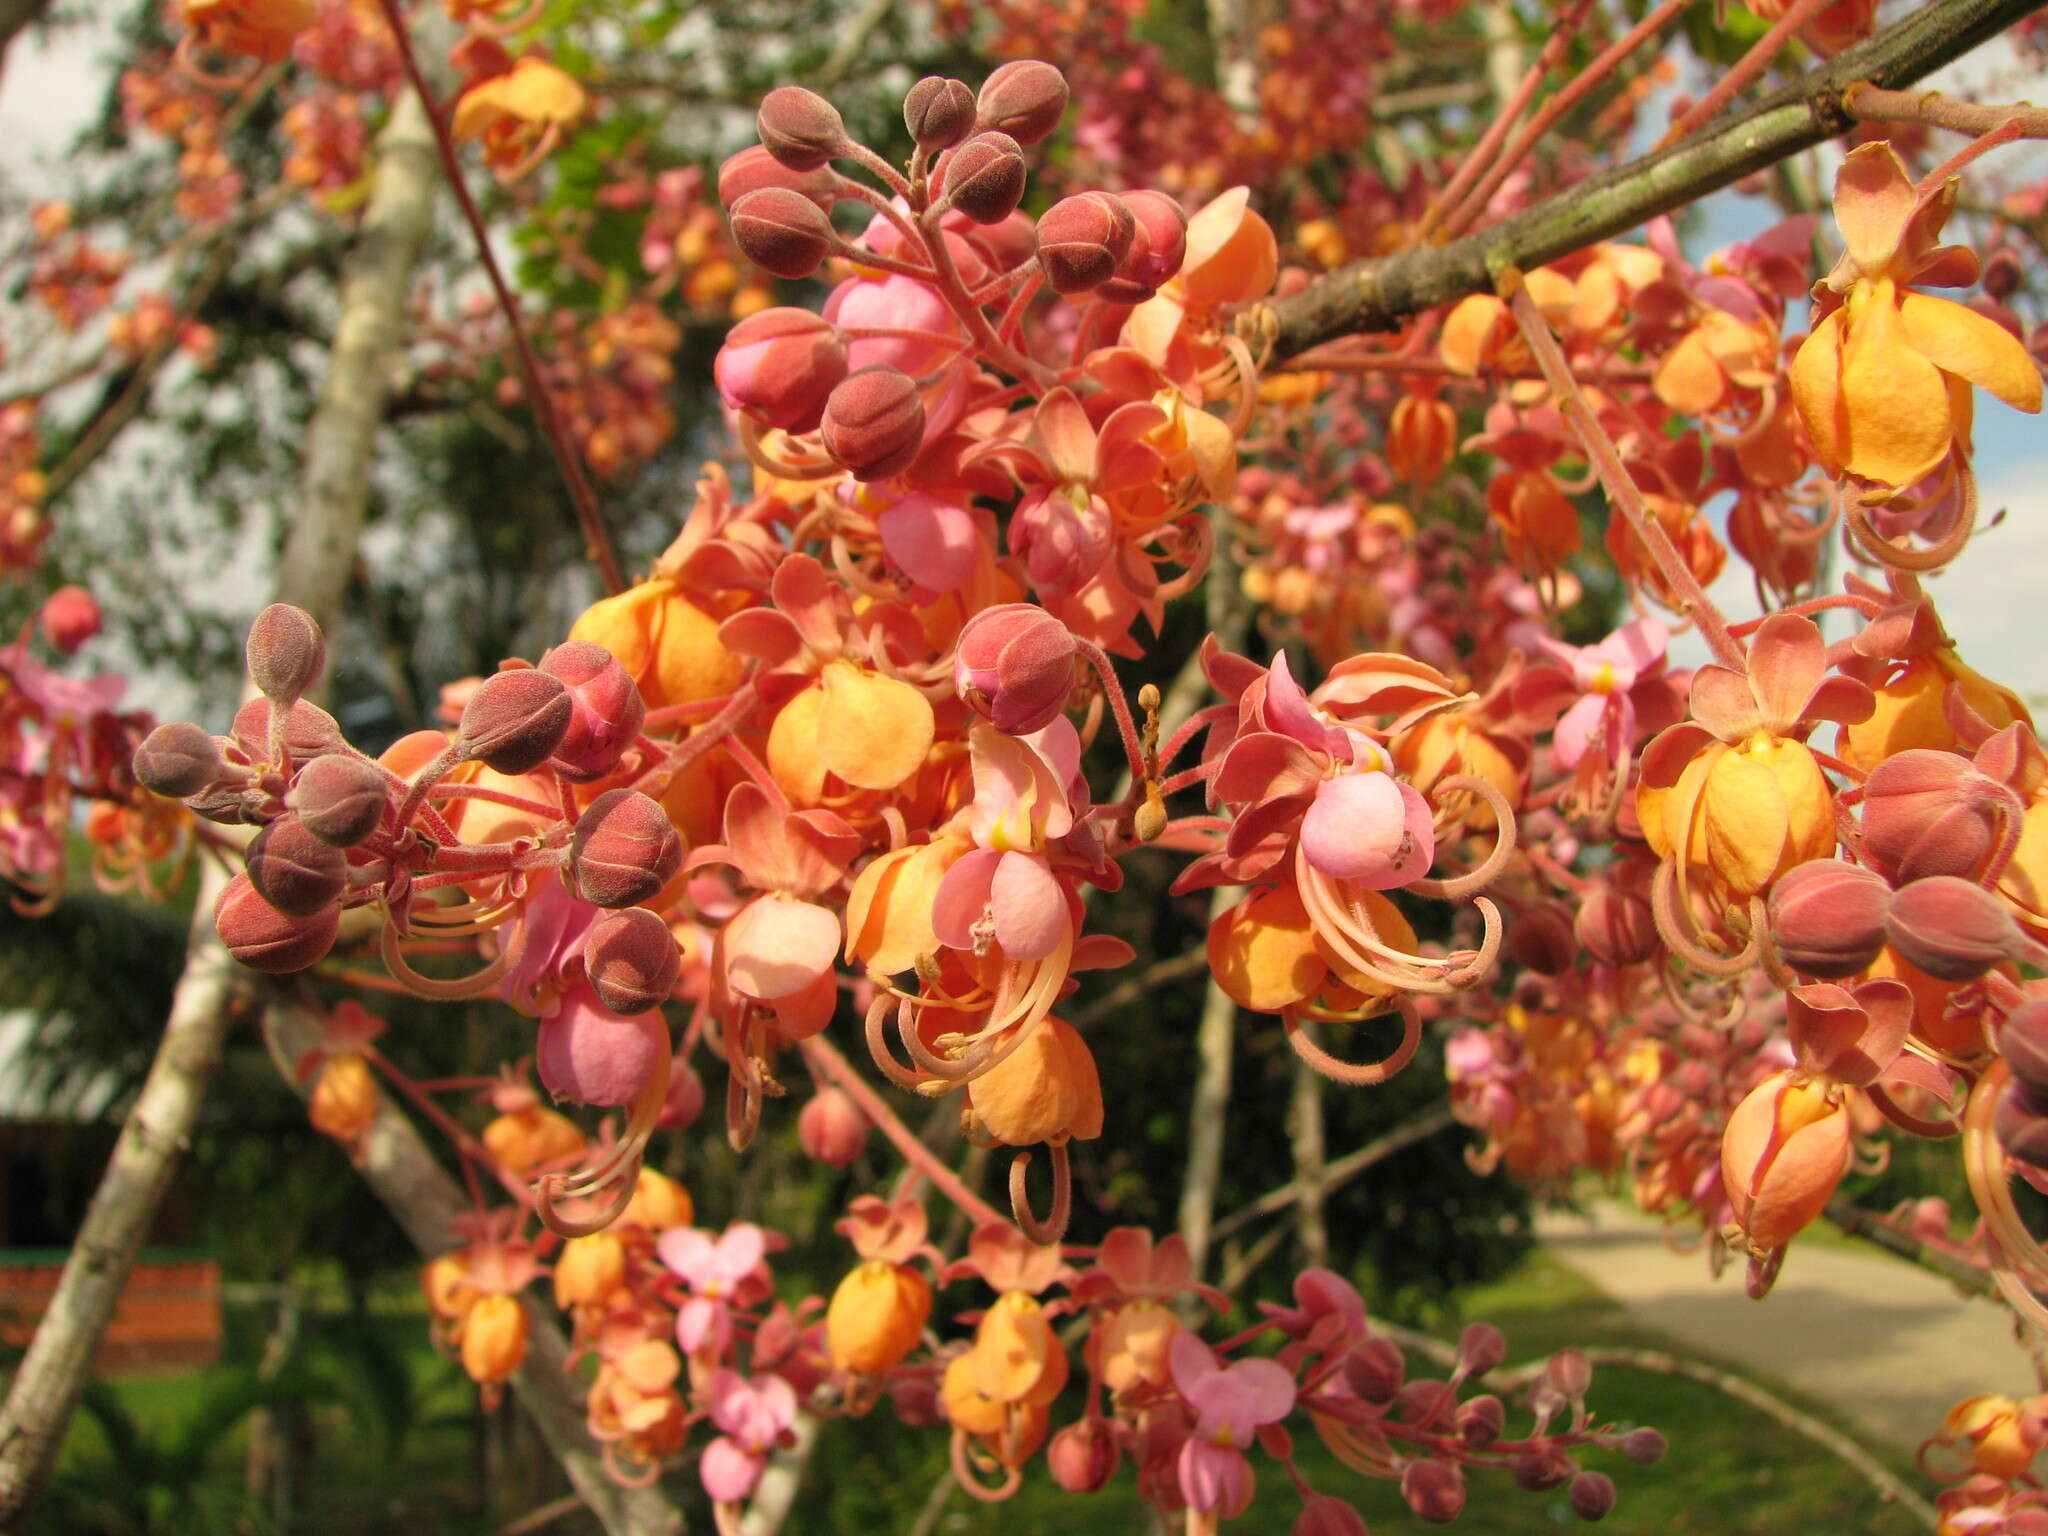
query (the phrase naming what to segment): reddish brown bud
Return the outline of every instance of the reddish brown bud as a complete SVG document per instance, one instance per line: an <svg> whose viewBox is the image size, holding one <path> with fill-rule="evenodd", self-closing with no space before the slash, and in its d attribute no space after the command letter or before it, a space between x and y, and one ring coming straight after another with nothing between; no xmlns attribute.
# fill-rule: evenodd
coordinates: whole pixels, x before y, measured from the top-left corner
<svg viewBox="0 0 2048 1536"><path fill-rule="evenodd" d="M915 144L928 151L947 148L959 142L973 129L976 111L975 96L964 83L956 79L934 75L918 80L906 94L903 107L905 124Z"/></svg>
<svg viewBox="0 0 2048 1536"><path fill-rule="evenodd" d="M1120 199L1103 192L1085 192L1056 202L1037 222L1035 239L1037 256L1049 286L1061 294L1073 295L1095 289L1112 277L1131 244L1136 221Z"/></svg>
<svg viewBox="0 0 2048 1536"><path fill-rule="evenodd" d="M1369 1338L1354 1346L1344 1360L1343 1369L1347 1382L1359 1398L1368 1403L1377 1405L1392 1402L1405 1380L1405 1358L1398 1346L1383 1338Z"/></svg>
<svg viewBox="0 0 2048 1536"><path fill-rule="evenodd" d="M908 469L921 450L926 411L913 381L899 370L881 363L850 374L831 392L822 415L821 430L823 445L832 458L863 481L883 479Z"/></svg>
<svg viewBox="0 0 2048 1536"><path fill-rule="evenodd" d="M1902 955L1933 977L1954 982L1973 980L2003 960L2023 956L2027 947L2008 908L1998 896L1968 881L1947 875L1915 881L1894 894L1885 918L1886 934Z"/></svg>
<svg viewBox="0 0 2048 1536"><path fill-rule="evenodd" d="M569 641L546 652L538 669L562 682L572 702L571 721L552 757L551 766L564 777L576 782L590 782L612 771L639 734L647 710L635 680L605 647L588 641Z"/></svg>
<svg viewBox="0 0 2048 1536"><path fill-rule="evenodd" d="M1601 964L1614 969L1643 962L1658 952L1661 943L1649 902L1633 890L1623 889L1604 881L1593 886L1580 906L1573 925L1580 944Z"/></svg>
<svg viewBox="0 0 2048 1536"><path fill-rule="evenodd" d="M1604 1518L1613 1508L1616 1498L1616 1491L1612 1480L1602 1473L1582 1470L1572 1478L1567 1491L1567 1498L1574 1512L1582 1519L1590 1522Z"/></svg>
<svg viewBox="0 0 2048 1536"><path fill-rule="evenodd" d="M2044 1097L2048 1097L2048 999L2034 998L2024 1002L2007 1016L1999 1036L1998 1049L2006 1060L2015 1079Z"/></svg>
<svg viewBox="0 0 2048 1536"><path fill-rule="evenodd" d="M738 201L752 192L772 187L796 192L828 212L838 199L838 179L835 173L825 168L804 172L793 171L779 162L762 146L753 145L728 158L720 168L717 192L720 205L730 212Z"/></svg>
<svg viewBox="0 0 2048 1536"><path fill-rule="evenodd" d="M1096 291L1099 298L1112 303L1131 304L1142 302L1179 271L1185 259L1187 218L1177 201L1162 193L1147 190L1122 194L1120 201L1134 218L1133 237L1111 280Z"/></svg>
<svg viewBox="0 0 2048 1536"><path fill-rule="evenodd" d="M1069 89L1062 73L1052 65L1038 60L1017 60L1002 65L988 76L976 98L977 128L999 130L1021 145L1035 144L1055 130L1067 105Z"/></svg>
<svg viewBox="0 0 2048 1536"><path fill-rule="evenodd" d="M1455 1465L1433 1460L1418 1460L1409 1463L1403 1472L1400 1488L1402 1497L1418 1518L1430 1523L1448 1523L1455 1520L1465 1505L1466 1491L1462 1474Z"/></svg>
<svg viewBox="0 0 2048 1536"><path fill-rule="evenodd" d="M866 1143L868 1124L866 1118L843 1091L835 1087L827 1087L814 1094L797 1117L799 1142L807 1155L834 1168L846 1168L859 1156Z"/></svg>
<svg viewBox="0 0 2048 1536"><path fill-rule="evenodd" d="M302 699L291 705L286 716L286 749L289 757L298 761L307 761L323 753L343 750L346 745L338 724L326 711ZM270 704L264 697L247 701L238 710L230 727L234 740L252 760L261 761L267 759Z"/></svg>
<svg viewBox="0 0 2048 1536"><path fill-rule="evenodd" d="M1056 1483L1066 1492L1083 1494L1099 1492L1116 1472L1120 1457L1114 1436L1106 1422L1095 1418L1086 1418L1062 1429L1052 1437L1047 1453L1050 1469Z"/></svg>
<svg viewBox="0 0 2048 1536"><path fill-rule="evenodd" d="M1448 1416L1455 1406L1455 1393L1447 1382L1432 1378L1407 1381L1395 1396L1395 1412L1404 1421L1415 1424L1436 1423Z"/></svg>
<svg viewBox="0 0 2048 1536"><path fill-rule="evenodd" d="M1872 871L1837 860L1815 860L1789 870L1773 887L1767 902L1772 933L1785 962L1805 974L1825 979L1849 977L1869 967L1885 944L1885 916L1893 894L1887 881Z"/></svg>
<svg viewBox="0 0 2048 1536"><path fill-rule="evenodd" d="M1972 788L1997 794L1997 787L1977 773L1967 760L1953 753L1928 749L1908 749L1876 766L1866 783L1863 853L1876 868L1906 883L1936 874L1970 878L1980 870L1993 844L1993 828L1985 812L1983 796Z"/></svg>
<svg viewBox="0 0 2048 1536"><path fill-rule="evenodd" d="M826 100L812 91L794 85L775 88L763 100L757 114L757 127L763 147L782 165L798 172L815 170L843 151L847 143L841 114Z"/></svg>
<svg viewBox="0 0 2048 1536"><path fill-rule="evenodd" d="M46 599L39 613L39 622L45 641L53 648L65 654L72 654L100 631L102 620L100 607L87 590L77 585L67 585L57 589Z"/></svg>
<svg viewBox="0 0 2048 1536"><path fill-rule="evenodd" d="M1517 1485L1528 1491L1544 1491L1561 1485L1573 1472L1572 1464L1562 1453L1551 1449L1538 1449L1522 1453L1510 1461L1509 1470Z"/></svg>
<svg viewBox="0 0 2048 1536"><path fill-rule="evenodd" d="M347 887L346 860L341 851L313 835L295 815L286 814L265 827L249 845L245 856L250 882L265 902L290 917L306 917L337 901Z"/></svg>
<svg viewBox="0 0 2048 1536"><path fill-rule="evenodd" d="M479 759L498 772L517 775L536 769L553 754L568 730L573 714L573 703L561 679L532 668L522 667L494 674L481 682L464 707L455 742L462 760Z"/></svg>
<svg viewBox="0 0 2048 1536"><path fill-rule="evenodd" d="M679 978L681 958L674 936L660 918L644 907L630 906L610 913L590 928L583 947L584 971L604 1005L617 1014L629 1016L651 1011L667 1001Z"/></svg>
<svg viewBox="0 0 2048 1536"><path fill-rule="evenodd" d="M338 931L340 908L338 902L308 917L294 918L280 912L261 897L244 873L230 880L215 904L214 919L217 931L232 956L243 965L271 974L285 974L301 970L323 958L332 946Z"/></svg>
<svg viewBox="0 0 2048 1536"><path fill-rule="evenodd" d="M1362 1516L1351 1506L1333 1496L1312 1493L1307 1496L1294 1524L1292 1536L1368 1536L1368 1529Z"/></svg>
<svg viewBox="0 0 2048 1536"><path fill-rule="evenodd" d="M944 195L951 205L976 224L993 225L1005 220L1020 203L1026 182L1026 165L1017 141L1003 133L978 133L950 153L944 172Z"/></svg>
<svg viewBox="0 0 2048 1536"><path fill-rule="evenodd" d="M2015 1081L2007 1086L1995 1106L1993 1128L1996 1138L2009 1155L2036 1168L2048 1169L2048 1096L2039 1095L2025 1083Z"/></svg>
<svg viewBox="0 0 2048 1536"><path fill-rule="evenodd" d="M1562 903L1540 900L1518 912L1508 928L1508 944L1514 960L1525 969L1547 976L1563 975L1572 969L1578 949L1573 915Z"/></svg>
<svg viewBox="0 0 2048 1536"><path fill-rule="evenodd" d="M2023 264L2016 251L2011 246L1999 246L1984 258L1981 279L1982 287L1986 295L1995 301L2004 302L2021 285L2025 275Z"/></svg>
<svg viewBox="0 0 2048 1536"><path fill-rule="evenodd" d="M1484 1322L1476 1322L1467 1326L1460 1338L1457 1358L1459 1367L1471 1375L1482 1375L1498 1367L1506 1359L1507 1347L1505 1336L1498 1327Z"/></svg>
<svg viewBox="0 0 2048 1536"><path fill-rule="evenodd" d="M389 799L388 781L375 765L346 754L332 753L316 757L301 770L286 795L286 804L296 812L305 829L322 841L337 848L353 847L370 837L378 828Z"/></svg>
<svg viewBox="0 0 2048 1536"><path fill-rule="evenodd" d="M157 727L136 747L131 768L137 781L156 794L175 800L197 795L218 783L227 771L214 737L190 722L170 722Z"/></svg>
<svg viewBox="0 0 2048 1536"><path fill-rule="evenodd" d="M962 629L955 649L954 683L959 696L999 730L1012 735L1028 734L1049 724L1063 710L1074 686L1076 639L1064 623L1041 607L1017 602L981 609Z"/></svg>
<svg viewBox="0 0 2048 1536"><path fill-rule="evenodd" d="M747 411L769 425L789 431L808 431L816 426L830 392L847 374L847 345L836 327L810 311L778 306L750 316L730 331L714 362L714 378L723 400L734 409Z"/></svg>
<svg viewBox="0 0 2048 1536"><path fill-rule="evenodd" d="M257 616L248 633L245 652L249 676L266 698L289 705L312 687L324 669L326 656L324 637L313 617L295 606L280 603L270 605Z"/></svg>
<svg viewBox="0 0 2048 1536"><path fill-rule="evenodd" d="M605 792L592 802L576 823L569 850L569 869L580 896L600 907L621 908L636 905L657 893L680 868L683 852L680 836L659 803L639 791L622 788Z"/></svg>
<svg viewBox="0 0 2048 1536"><path fill-rule="evenodd" d="M1625 1433L1616 1442L1616 1446L1630 1462L1644 1465L1653 1464L1661 1460L1669 1449L1665 1435L1653 1428L1645 1427Z"/></svg>
<svg viewBox="0 0 2048 1536"><path fill-rule="evenodd" d="M1568 1400L1575 1401L1582 1399L1590 1388L1592 1377L1592 1367L1583 1352L1575 1348L1565 1348L1554 1353L1546 1363L1543 1375L1545 1383Z"/></svg>
<svg viewBox="0 0 2048 1536"><path fill-rule="evenodd" d="M810 276L838 246L838 239L825 212L813 200L794 190L769 186L749 193L734 203L729 217L735 242L748 260L775 276L796 280Z"/></svg>
<svg viewBox="0 0 2048 1536"><path fill-rule="evenodd" d="M1491 1444L1500 1437L1505 1425L1505 1409L1500 1399L1491 1395L1480 1395L1461 1403L1453 1416L1454 1429L1464 1443L1474 1449L1481 1449Z"/></svg>

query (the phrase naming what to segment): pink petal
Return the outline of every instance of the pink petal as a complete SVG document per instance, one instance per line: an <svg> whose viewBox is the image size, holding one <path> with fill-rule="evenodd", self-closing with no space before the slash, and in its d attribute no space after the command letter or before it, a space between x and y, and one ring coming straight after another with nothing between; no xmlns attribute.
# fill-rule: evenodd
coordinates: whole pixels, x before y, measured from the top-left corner
<svg viewBox="0 0 2048 1536"><path fill-rule="evenodd" d="M1214 1445L1196 1436L1184 1442L1177 1464L1178 1477L1182 1493L1191 1509L1201 1512L1219 1512L1228 1517L1241 1512L1250 1499L1253 1479L1249 1463L1238 1449Z"/></svg>
<svg viewBox="0 0 2048 1536"><path fill-rule="evenodd" d="M685 1280L694 1284L712 1250L713 1241L706 1231L690 1227L669 1228L659 1235L656 1244L657 1255L667 1268Z"/></svg>
<svg viewBox="0 0 2048 1536"><path fill-rule="evenodd" d="M1042 856L1012 852L1003 854L993 876L989 904L995 920L997 938L1010 959L1022 961L1041 959L1053 952L1071 928L1065 896Z"/></svg>
<svg viewBox="0 0 2048 1536"><path fill-rule="evenodd" d="M1750 684L1765 727L1779 734L1788 734L1799 719L1827 671L1826 645L1817 625L1805 616L1779 613L1765 620L1751 640L1749 658Z"/></svg>
<svg viewBox="0 0 2048 1536"><path fill-rule="evenodd" d="M1260 730L1239 737L1225 753L1212 783L1216 794L1224 803L1241 804L1310 793L1321 778L1323 763L1294 737Z"/></svg>
<svg viewBox="0 0 2048 1536"><path fill-rule="evenodd" d="M557 1097L611 1108L632 1103L669 1051L666 1025L657 1013L623 1018L604 1008L587 982L580 982L566 993L560 1011L541 1022L536 1045L536 1065L543 1084Z"/></svg>
<svg viewBox="0 0 2048 1536"><path fill-rule="evenodd" d="M745 1278L762 1261L766 1251L766 1235L760 1227L751 1223L735 1223L718 1240L712 1256L719 1278L730 1284Z"/></svg>
<svg viewBox="0 0 2048 1536"><path fill-rule="evenodd" d="M970 950L975 947L974 929L988 912L995 875L1005 855L992 849L976 849L957 860L943 875L933 902L933 931L941 943L952 949Z"/></svg>
<svg viewBox="0 0 2048 1536"><path fill-rule="evenodd" d="M1061 482L1086 485L1094 478L1096 457L1096 434L1083 407L1071 391L1063 386L1049 391L1041 400L1033 420L1031 434L1054 477Z"/></svg>
<svg viewBox="0 0 2048 1536"><path fill-rule="evenodd" d="M1208 1346L1189 1330L1176 1331L1169 1348L1169 1370L1175 1387L1183 1397L1192 1400L1192 1394L1204 1382L1219 1374L1220 1368Z"/></svg>
<svg viewBox="0 0 2048 1536"><path fill-rule="evenodd" d="M884 510L876 520L885 551L892 562L922 588L935 594L953 591L972 577L979 562L980 539L973 515L964 508L916 492Z"/></svg>
<svg viewBox="0 0 2048 1536"><path fill-rule="evenodd" d="M1422 836L1418 839L1404 787L1384 772L1367 772L1325 781L1302 821L1301 848L1313 866L1333 878L1359 881L1372 889L1391 889L1427 872L1433 853L1433 840L1425 803Z"/></svg>
<svg viewBox="0 0 2048 1536"><path fill-rule="evenodd" d="M708 1495L715 1501L723 1503L738 1503L752 1496L765 1467L765 1460L751 1455L731 1439L721 1435L706 1446L700 1464L700 1479Z"/></svg>
<svg viewBox="0 0 2048 1536"><path fill-rule="evenodd" d="M676 1336L679 1347L685 1355L693 1355L708 1338L715 1339L726 1331L728 1324L725 1305L721 1302L694 1296L685 1299L677 1314Z"/></svg>
<svg viewBox="0 0 2048 1536"><path fill-rule="evenodd" d="M1552 754L1559 769L1569 772L1578 766L1590 744L1592 735L1605 715L1610 695L1585 694L1559 720L1553 737Z"/></svg>
<svg viewBox="0 0 2048 1536"><path fill-rule="evenodd" d="M722 935L726 979L735 989L752 998L769 1002L801 990L833 967L842 936L837 914L806 902L763 897L743 908L727 925Z"/></svg>
<svg viewBox="0 0 2048 1536"><path fill-rule="evenodd" d="M1284 1419L1294 1406L1296 1384L1291 1374L1272 1360L1253 1358L1239 1360L1224 1372L1238 1398L1242 1411L1253 1425L1272 1424Z"/></svg>

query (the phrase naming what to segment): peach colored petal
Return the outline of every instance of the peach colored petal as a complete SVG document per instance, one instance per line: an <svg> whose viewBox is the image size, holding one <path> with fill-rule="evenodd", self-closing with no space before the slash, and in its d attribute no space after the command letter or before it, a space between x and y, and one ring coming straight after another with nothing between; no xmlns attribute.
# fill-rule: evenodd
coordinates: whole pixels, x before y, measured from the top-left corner
<svg viewBox="0 0 2048 1536"><path fill-rule="evenodd" d="M1892 486L1909 486L1937 467L1950 450L1954 427L1951 397L1942 372L1912 345L1901 321L1892 284L1887 280L1878 282L1851 321L1847 343L1843 349L1841 383L1847 410L1850 450L1846 466L1853 474Z"/></svg>
<svg viewBox="0 0 2048 1536"><path fill-rule="evenodd" d="M1859 146L1846 157L1837 174L1834 203L1835 219L1848 247L1848 255L1865 274L1876 277L1893 262L1917 201L1914 183L1889 142L1880 140Z"/></svg>
<svg viewBox="0 0 2048 1536"><path fill-rule="evenodd" d="M896 788L920 769L931 747L935 725L931 703L910 684L841 663L828 666L822 676L824 698L818 719L819 742L826 766L849 784L859 788L883 790Z"/></svg>
<svg viewBox="0 0 2048 1536"><path fill-rule="evenodd" d="M1949 299L1908 292L1901 301L1900 312L1906 337L1917 351L1939 368L1969 380L2016 409L2030 413L2041 410L2043 393L2041 372L2019 340L1993 320Z"/></svg>
<svg viewBox="0 0 2048 1536"><path fill-rule="evenodd" d="M1841 388L1843 311L1839 309L1822 319L1796 352L1790 372L1793 399L1819 461L1832 475L1841 473L1849 453L1849 430L1846 401Z"/></svg>

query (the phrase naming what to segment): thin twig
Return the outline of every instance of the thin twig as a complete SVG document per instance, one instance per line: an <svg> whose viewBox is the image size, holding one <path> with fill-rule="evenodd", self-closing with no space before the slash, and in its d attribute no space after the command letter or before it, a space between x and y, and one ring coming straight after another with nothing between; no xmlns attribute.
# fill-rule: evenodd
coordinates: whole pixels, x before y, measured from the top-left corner
<svg viewBox="0 0 2048 1536"><path fill-rule="evenodd" d="M535 1508L499 1528L494 1536L531 1536L559 1520L584 1508L586 1502L580 1493L570 1493Z"/></svg>
<svg viewBox="0 0 2048 1536"><path fill-rule="evenodd" d="M1456 1123L1447 1104L1438 1105L1325 1166L1321 1189L1325 1197L1380 1162L1406 1148L1434 1135ZM1292 1182L1274 1189L1216 1223L1211 1234L1212 1240L1219 1241L1260 1217L1284 1211L1299 1199L1299 1187Z"/></svg>
<svg viewBox="0 0 2048 1536"><path fill-rule="evenodd" d="M1845 1234L1856 1237L1936 1274L1969 1294L1988 1297L1996 1288L1989 1271L1971 1264L1967 1259L1918 1239L1899 1227L1857 1206L1850 1197L1838 1193L1824 1210L1829 1221Z"/></svg>
<svg viewBox="0 0 2048 1536"><path fill-rule="evenodd" d="M1958 101L1937 91L1915 92L1882 89L1865 81L1850 85L1843 95L1843 107L1852 117L1867 121L1922 123L1961 133L1977 135L1993 132L2012 122L2019 136L2031 139L2048 138L2048 109L2025 103L1998 105Z"/></svg>

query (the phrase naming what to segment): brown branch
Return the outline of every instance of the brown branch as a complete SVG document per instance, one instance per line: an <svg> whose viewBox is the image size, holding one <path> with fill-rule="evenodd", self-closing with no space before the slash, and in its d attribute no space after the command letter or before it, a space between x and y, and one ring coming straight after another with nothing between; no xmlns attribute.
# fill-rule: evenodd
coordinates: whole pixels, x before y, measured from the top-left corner
<svg viewBox="0 0 2048 1536"><path fill-rule="evenodd" d="M1507 220L1447 244L1349 264L1286 298L1256 307L1238 321L1245 335L1271 342L1271 356L1283 360L1340 335L1392 329L1408 317L1475 292L1490 291L1495 271L1506 265L1529 269L1627 231L1839 134L1851 124L1842 95L1859 81L1890 89L1904 88L1984 43L2036 9L2039 0L1932 0L1879 34L1734 117L1727 118L1672 146L1567 188Z"/></svg>
<svg viewBox="0 0 2048 1536"><path fill-rule="evenodd" d="M1083 1007L1067 1011L1064 1016L1077 1029L1085 1029L1114 1016L1171 984L1203 973L1208 967L1207 949L1204 945L1154 962Z"/></svg>
<svg viewBox="0 0 2048 1536"><path fill-rule="evenodd" d="M494 1536L529 1536L586 1507L581 1494L572 1493L544 1504L500 1527Z"/></svg>
<svg viewBox="0 0 2048 1536"><path fill-rule="evenodd" d="M1325 1165L1320 1189L1324 1197L1387 1158L1450 1127L1455 1122L1447 1103L1430 1109L1359 1148ZM1292 1182L1274 1189L1216 1223L1211 1237L1218 1242L1256 1219L1286 1210L1300 1198L1299 1184Z"/></svg>
<svg viewBox="0 0 2048 1536"><path fill-rule="evenodd" d="M1876 1214L1858 1207L1852 1198L1838 1193L1825 1209L1826 1218L1842 1232L1868 1242L1937 1275L1970 1295L1991 1296L1997 1286L1988 1270L1973 1265L1965 1257L1925 1242Z"/></svg>
<svg viewBox="0 0 2048 1536"><path fill-rule="evenodd" d="M1999 105L1958 101L1937 91L1911 92L1883 89L1867 82L1857 82L1843 93L1843 108L1854 118L1865 121L1922 123L1973 136L1993 132L2013 122L2020 137L2035 139L2048 137L2048 109L2026 103Z"/></svg>

